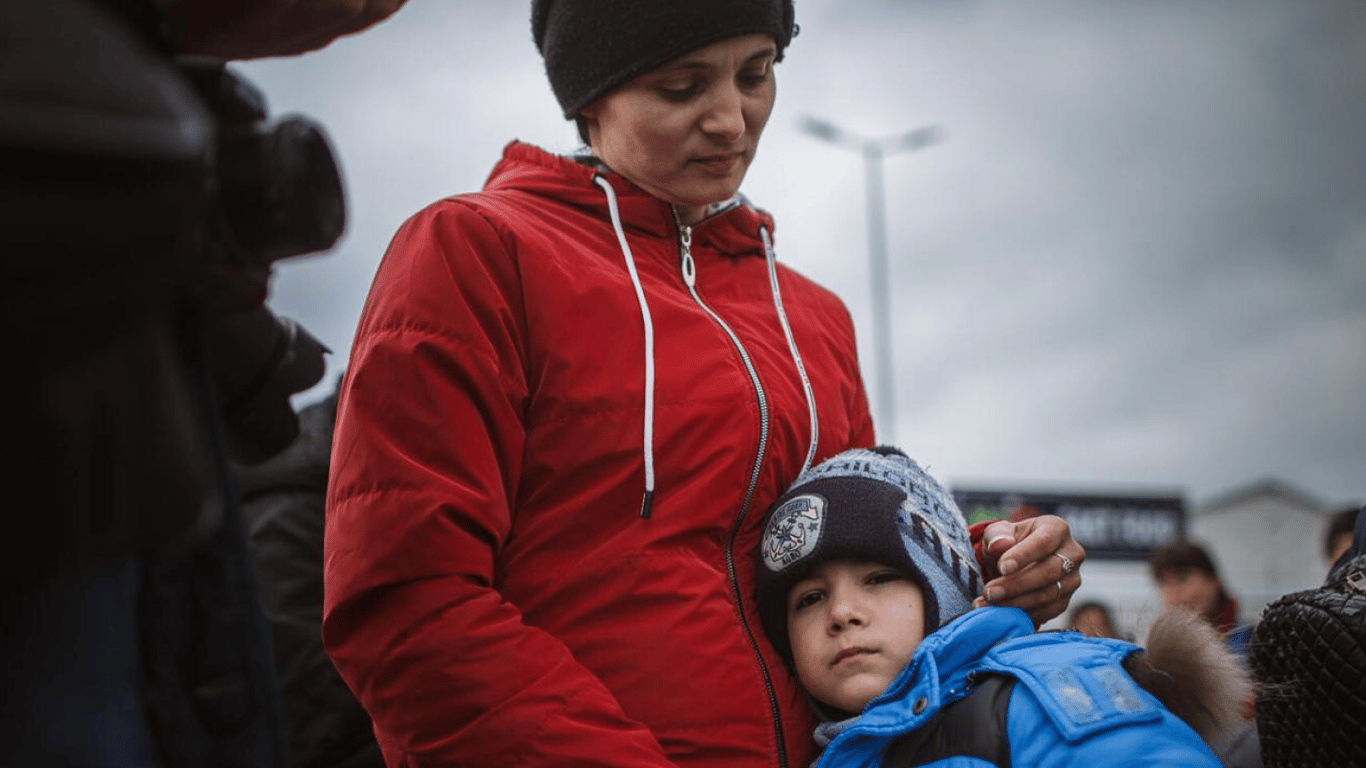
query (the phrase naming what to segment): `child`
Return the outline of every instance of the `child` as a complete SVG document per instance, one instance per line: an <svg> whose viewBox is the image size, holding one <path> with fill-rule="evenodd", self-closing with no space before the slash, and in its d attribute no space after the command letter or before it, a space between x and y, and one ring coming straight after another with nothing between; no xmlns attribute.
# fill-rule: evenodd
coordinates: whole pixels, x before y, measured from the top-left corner
<svg viewBox="0 0 1366 768"><path fill-rule="evenodd" d="M1150 669L1138 646L1118 640L1082 637L1079 633L1037 633L1021 609L989 607L969 612L982 580L961 513L944 489L901 451L886 447L844 452L804 473L774 506L761 539L756 600L766 633L792 667L824 721L815 734L824 751L816 766L1002 765L1035 766L1060 764L1220 766L1217 757L1195 731L1136 683L1125 667ZM1205 634L1198 650L1223 673L1237 674L1212 635ZM1197 704L1200 711L1231 711L1220 699L1229 693L1205 682L1195 694L1217 697Z"/></svg>

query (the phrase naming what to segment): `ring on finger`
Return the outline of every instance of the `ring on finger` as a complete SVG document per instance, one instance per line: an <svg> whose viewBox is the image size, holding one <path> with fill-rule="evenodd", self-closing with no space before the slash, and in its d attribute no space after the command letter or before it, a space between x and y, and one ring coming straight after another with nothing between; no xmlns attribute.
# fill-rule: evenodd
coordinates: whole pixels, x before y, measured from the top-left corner
<svg viewBox="0 0 1366 768"><path fill-rule="evenodd" d="M1059 552L1055 552L1054 556L1058 557L1062 562L1062 575L1065 576L1071 575L1075 569L1075 564L1071 559Z"/></svg>
<svg viewBox="0 0 1366 768"><path fill-rule="evenodd" d="M1057 590L1057 595L1055 599L1056 600L1061 598L1063 594L1063 586L1061 580L1057 580L1055 583Z"/></svg>

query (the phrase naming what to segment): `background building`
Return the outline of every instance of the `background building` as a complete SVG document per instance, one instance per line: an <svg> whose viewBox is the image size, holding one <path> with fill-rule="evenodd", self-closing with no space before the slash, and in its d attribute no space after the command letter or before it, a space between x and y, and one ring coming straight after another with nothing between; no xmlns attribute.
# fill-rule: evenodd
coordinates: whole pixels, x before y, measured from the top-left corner
<svg viewBox="0 0 1366 768"><path fill-rule="evenodd" d="M1329 565L1324 558L1322 540L1328 518L1340 505L1327 506L1303 492L1275 479L1266 479L1233 490L1202 505L1191 517L1188 526L1191 538L1206 545L1215 558L1226 585L1239 601L1245 617L1256 616L1267 603L1288 592L1310 588L1321 583Z"/></svg>

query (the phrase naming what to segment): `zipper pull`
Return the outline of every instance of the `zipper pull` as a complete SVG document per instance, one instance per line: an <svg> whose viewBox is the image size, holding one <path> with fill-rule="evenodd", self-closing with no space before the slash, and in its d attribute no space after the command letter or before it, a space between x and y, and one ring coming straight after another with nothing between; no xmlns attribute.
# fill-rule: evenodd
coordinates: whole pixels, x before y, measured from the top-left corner
<svg viewBox="0 0 1366 768"><path fill-rule="evenodd" d="M692 231L691 226L679 224L680 247L680 262L682 277L687 287L691 288L695 287L696 274L695 263L691 253Z"/></svg>

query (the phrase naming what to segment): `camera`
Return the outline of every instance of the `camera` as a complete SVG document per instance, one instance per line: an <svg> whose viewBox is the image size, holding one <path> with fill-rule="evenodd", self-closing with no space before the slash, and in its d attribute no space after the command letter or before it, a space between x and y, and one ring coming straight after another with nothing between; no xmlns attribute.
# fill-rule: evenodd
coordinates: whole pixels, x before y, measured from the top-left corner
<svg viewBox="0 0 1366 768"><path fill-rule="evenodd" d="M177 65L212 113L216 129L211 171L206 177L208 207L197 239L204 258L192 285L206 318L206 352L215 372L232 457L248 465L265 460L289 444L297 434L297 421L288 397L315 384L323 377L325 346L295 322L275 316L264 306L272 264L279 259L325 250L337 241L345 225L345 201L339 170L321 125L299 115L270 121L264 97L251 83L219 62L187 60Z"/></svg>
<svg viewBox="0 0 1366 768"><path fill-rule="evenodd" d="M299 324L275 316L265 305L274 261L332 247L345 226L345 201L338 168L321 125L298 115L272 120L261 92L222 62L179 57L166 40L159 8L150 0L0 4L0 158L7 171L0 183L1 231L12 274L2 318L23 329L12 353L38 376L53 375L153 324L170 328L185 364L185 384L218 413L231 458L250 465L283 449L298 433L289 397L322 380L326 348Z"/></svg>
<svg viewBox="0 0 1366 768"><path fill-rule="evenodd" d="M177 65L214 115L216 134L212 171L207 180L211 209L204 242L209 266L230 277L236 275L265 278L273 261L330 248L341 235L345 221L345 204L339 172L324 132L320 125L302 116L288 116L276 121L269 121L265 99L256 87L218 61L187 59Z"/></svg>

